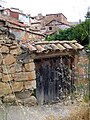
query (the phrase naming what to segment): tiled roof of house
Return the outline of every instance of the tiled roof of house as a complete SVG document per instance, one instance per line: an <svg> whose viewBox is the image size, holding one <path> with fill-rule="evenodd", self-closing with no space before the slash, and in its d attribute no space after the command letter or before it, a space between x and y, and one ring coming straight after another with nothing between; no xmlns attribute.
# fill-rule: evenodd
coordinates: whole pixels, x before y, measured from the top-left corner
<svg viewBox="0 0 90 120"><path fill-rule="evenodd" d="M23 27L27 27L28 26L24 24L19 22L19 21L8 16L3 16L5 15L0 14L0 20L8 22L17 26Z"/></svg>
<svg viewBox="0 0 90 120"><path fill-rule="evenodd" d="M25 25L26 24L21 23L17 20L7 16L4 16L0 14L0 21L2 21L6 22L11 23L11 25L9 24L5 25L5 26L2 26L2 28L8 29L7 28L6 26L7 26L11 28L19 29L30 33L33 34L39 35L45 37L45 35L40 32L36 31L31 31L33 30L29 29L28 30L29 26ZM1 26L0 27L1 29ZM26 28L27 28L27 29L26 29Z"/></svg>
<svg viewBox="0 0 90 120"><path fill-rule="evenodd" d="M78 43L76 43L78 42L74 40L72 41L47 41L35 42L31 42L33 43L26 41L28 42L20 43L22 49L28 49L31 53L35 52L33 53L48 53L54 51L59 51L60 52L72 50L77 50L75 51L83 49L84 47Z"/></svg>

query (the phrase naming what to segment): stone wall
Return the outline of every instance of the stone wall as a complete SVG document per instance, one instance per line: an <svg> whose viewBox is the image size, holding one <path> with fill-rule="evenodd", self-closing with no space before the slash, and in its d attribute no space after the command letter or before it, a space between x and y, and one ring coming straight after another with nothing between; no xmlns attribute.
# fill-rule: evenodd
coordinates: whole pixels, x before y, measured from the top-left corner
<svg viewBox="0 0 90 120"><path fill-rule="evenodd" d="M75 76L76 82L79 86L79 84L84 84L84 85L88 83L88 75L89 73L88 72L89 60L87 55L85 51L86 50L84 50L80 51L76 56L75 54L75 60L74 58L75 62Z"/></svg>
<svg viewBox="0 0 90 120"><path fill-rule="evenodd" d="M17 61L17 57L22 53L22 49L20 48L15 40L15 38L12 34L11 37L9 34L1 33L0 36L0 100L3 102L13 104L21 103L24 104L30 103L31 105L36 104L36 99L34 95L34 89L36 89L36 80L35 67L34 62L31 58L28 63L24 63L22 64Z"/></svg>

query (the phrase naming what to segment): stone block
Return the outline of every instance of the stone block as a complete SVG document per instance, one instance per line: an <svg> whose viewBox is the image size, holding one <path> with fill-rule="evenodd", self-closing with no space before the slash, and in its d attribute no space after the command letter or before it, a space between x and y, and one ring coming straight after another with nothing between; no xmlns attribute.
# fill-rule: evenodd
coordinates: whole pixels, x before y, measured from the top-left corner
<svg viewBox="0 0 90 120"><path fill-rule="evenodd" d="M2 64L3 58L2 54L0 52L0 64Z"/></svg>
<svg viewBox="0 0 90 120"><path fill-rule="evenodd" d="M35 66L34 62L29 63L25 64L25 70L28 71L33 71L35 68Z"/></svg>
<svg viewBox="0 0 90 120"><path fill-rule="evenodd" d="M38 104L36 103L38 103L36 98L33 96L29 97L31 98L27 98L23 100L24 105L26 105L33 106Z"/></svg>
<svg viewBox="0 0 90 120"><path fill-rule="evenodd" d="M33 91L27 90L26 90L19 92L15 92L15 96L20 99L30 98L29 97L31 96L32 92Z"/></svg>
<svg viewBox="0 0 90 120"><path fill-rule="evenodd" d="M18 48L17 44L15 45L10 46L10 49L14 49Z"/></svg>
<svg viewBox="0 0 90 120"><path fill-rule="evenodd" d="M22 65L23 64L17 64L16 62L15 67L15 71L17 72L21 72L23 68Z"/></svg>
<svg viewBox="0 0 90 120"><path fill-rule="evenodd" d="M7 82L13 80L13 79L10 74L6 75L3 74L2 76L2 80L3 82Z"/></svg>
<svg viewBox="0 0 90 120"><path fill-rule="evenodd" d="M16 60L13 55L9 54L3 59L3 64L8 65L10 65L16 62Z"/></svg>
<svg viewBox="0 0 90 120"><path fill-rule="evenodd" d="M31 71L33 72L29 72L28 78L30 79L28 80L35 80L36 79L36 75L35 71Z"/></svg>
<svg viewBox="0 0 90 120"><path fill-rule="evenodd" d="M2 73L0 73L0 79L2 79Z"/></svg>
<svg viewBox="0 0 90 120"><path fill-rule="evenodd" d="M3 97L3 102L6 103L15 103L15 95L11 94L7 95Z"/></svg>
<svg viewBox="0 0 90 120"><path fill-rule="evenodd" d="M0 52L3 53L9 53L9 48L7 46L3 46L0 48Z"/></svg>
<svg viewBox="0 0 90 120"><path fill-rule="evenodd" d="M18 46L18 48L10 50L10 53L13 55L18 55L22 53L22 51Z"/></svg>
<svg viewBox="0 0 90 120"><path fill-rule="evenodd" d="M21 91L23 88L23 82L14 82L12 83L11 83L13 91L14 92Z"/></svg>
<svg viewBox="0 0 90 120"><path fill-rule="evenodd" d="M31 80L35 80L36 78L36 76L35 71L31 71L33 72L25 72L15 73L14 76L13 76L15 81L22 81Z"/></svg>
<svg viewBox="0 0 90 120"><path fill-rule="evenodd" d="M4 74L7 74L7 72L10 74L12 74L16 72L21 72L22 70L22 65L20 64L14 63L16 64L12 64L8 66L2 66L2 69Z"/></svg>
<svg viewBox="0 0 90 120"><path fill-rule="evenodd" d="M4 65L6 66L2 66L3 73L6 74L15 73L15 67L11 65L9 66Z"/></svg>
<svg viewBox="0 0 90 120"><path fill-rule="evenodd" d="M24 82L25 89L30 89L31 90L36 89L36 80L31 80L33 81L28 81Z"/></svg>
<svg viewBox="0 0 90 120"><path fill-rule="evenodd" d="M1 43L0 45L0 49L2 47Z"/></svg>
<svg viewBox="0 0 90 120"><path fill-rule="evenodd" d="M0 97L1 97L10 93L12 93L12 91L9 84L8 83L4 83L0 82Z"/></svg>

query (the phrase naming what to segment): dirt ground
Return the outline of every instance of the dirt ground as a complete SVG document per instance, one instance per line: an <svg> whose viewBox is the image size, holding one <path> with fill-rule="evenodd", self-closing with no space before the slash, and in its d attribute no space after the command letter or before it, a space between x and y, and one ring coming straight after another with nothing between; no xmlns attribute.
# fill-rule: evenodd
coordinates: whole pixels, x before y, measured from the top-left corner
<svg viewBox="0 0 90 120"><path fill-rule="evenodd" d="M68 105L61 105L61 103L57 103L57 104L50 105L40 106L31 106L33 107L25 106L27 107L23 106L6 106L3 110L3 106L1 104L0 109L0 120L90 120L90 114L89 105L85 103L72 104Z"/></svg>

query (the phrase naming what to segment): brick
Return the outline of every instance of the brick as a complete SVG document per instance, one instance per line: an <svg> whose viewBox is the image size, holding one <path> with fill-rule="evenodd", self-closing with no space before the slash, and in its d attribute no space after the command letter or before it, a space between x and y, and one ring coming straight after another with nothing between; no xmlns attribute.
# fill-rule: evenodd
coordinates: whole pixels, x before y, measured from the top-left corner
<svg viewBox="0 0 90 120"><path fill-rule="evenodd" d="M35 69L35 65L34 62L30 62L32 63L25 64L25 70L28 71L33 71Z"/></svg>
<svg viewBox="0 0 90 120"><path fill-rule="evenodd" d="M3 60L3 64L8 65L10 65L16 62L16 60L13 55L8 54Z"/></svg>

